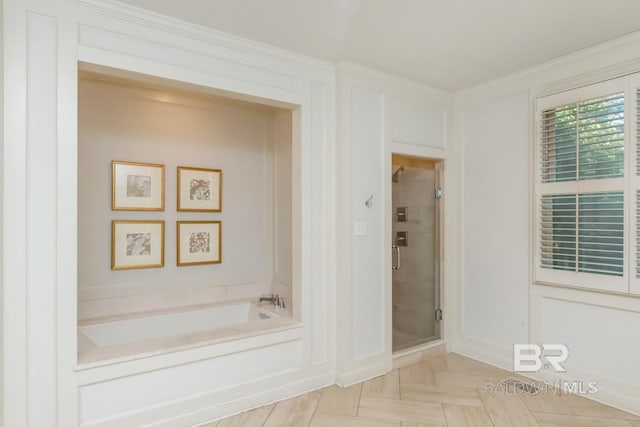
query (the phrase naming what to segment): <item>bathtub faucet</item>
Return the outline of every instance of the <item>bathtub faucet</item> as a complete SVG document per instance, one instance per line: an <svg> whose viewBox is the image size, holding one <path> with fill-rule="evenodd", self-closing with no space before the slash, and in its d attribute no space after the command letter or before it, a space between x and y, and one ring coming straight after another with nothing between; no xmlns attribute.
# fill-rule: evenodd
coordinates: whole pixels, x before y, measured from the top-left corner
<svg viewBox="0 0 640 427"><path fill-rule="evenodd" d="M278 308L285 308L285 305L284 298L279 298L281 297L277 294L271 294L268 296L263 296L259 298L259 303L266 302L270 302L270 303Z"/></svg>

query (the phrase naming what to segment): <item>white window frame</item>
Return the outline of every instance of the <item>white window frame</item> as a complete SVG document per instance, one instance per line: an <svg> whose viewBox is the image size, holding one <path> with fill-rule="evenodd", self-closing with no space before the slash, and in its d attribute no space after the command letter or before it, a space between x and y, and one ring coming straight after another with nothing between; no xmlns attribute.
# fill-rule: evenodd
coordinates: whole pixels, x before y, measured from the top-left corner
<svg viewBox="0 0 640 427"><path fill-rule="evenodd" d="M538 98L536 102L535 132L534 211L534 283L585 288L613 292L629 293L630 289L630 276L639 281L635 285L640 292L640 282L630 271L635 272L635 264L631 265L631 252L635 257L635 244L631 242L631 213L629 175L634 170L630 162L635 161L635 144L631 144L631 121L635 121L636 115L632 113L631 100L635 101L635 91L630 91L630 77L622 77ZM594 192L624 191L624 243L623 276L617 276L557 270L541 267L540 233L540 203L542 195L592 193ZM542 167L541 144L541 113L545 110L612 94L618 92L625 92L624 165L624 176L620 178L609 178L586 180L542 183L541 174Z"/></svg>
<svg viewBox="0 0 640 427"><path fill-rule="evenodd" d="M628 235L628 246L633 249L628 251L629 258L628 262L629 270L629 293L640 296L640 280L636 271L636 260L640 260L640 251L637 244L636 237L636 233L640 233L640 212L636 212L637 203L636 196L637 192L640 191L640 178L638 157L640 154L640 130L637 123L640 119L640 111L637 106L640 101L640 73L636 73L628 77L628 84L629 98L625 106L628 112L626 123L629 130L629 141L631 148L629 151L629 173L624 176L628 178L628 184L630 196L630 209L628 210L629 226L627 231Z"/></svg>

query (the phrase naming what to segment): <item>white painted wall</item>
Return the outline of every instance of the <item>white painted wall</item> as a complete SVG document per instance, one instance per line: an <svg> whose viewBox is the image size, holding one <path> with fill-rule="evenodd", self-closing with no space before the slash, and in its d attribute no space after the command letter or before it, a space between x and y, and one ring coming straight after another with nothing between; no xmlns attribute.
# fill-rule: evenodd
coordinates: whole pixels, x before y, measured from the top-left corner
<svg viewBox="0 0 640 427"><path fill-rule="evenodd" d="M50 160L56 158L58 142L56 136L57 123L56 114L55 85L37 74L44 69L55 69L57 62L55 51L57 41L55 20L50 17L34 14L28 17L30 30L28 41L28 60L31 67L27 75L31 90L27 94L30 118L27 123L27 140L26 151L28 166L26 197L28 223L26 237L26 254L28 261L28 279L27 308L29 313L39 313L28 325L28 342L30 382L29 395L30 401L39 402L40 409L31 413L31 421L36 425L50 425L56 414L55 402L48 398L56 384L55 361L51 356L56 350L55 300L56 265L55 260L56 249L57 165Z"/></svg>
<svg viewBox="0 0 640 427"><path fill-rule="evenodd" d="M392 361L391 332L392 327L391 228L391 152L438 159L449 158L446 147L447 113L451 96L447 93L346 62L338 70L338 150L337 155L338 217L336 261L338 282L336 291L337 323L344 326L337 329L337 380L339 384L348 385L391 370ZM356 235L356 223L364 224L364 234ZM368 207L364 204L371 196L372 206ZM452 203L449 208L454 213L455 207ZM456 198L449 198L451 204Z"/></svg>
<svg viewBox="0 0 640 427"><path fill-rule="evenodd" d="M351 212L353 223L364 223L365 230L364 235L354 235L351 248L352 318L352 357L356 359L384 352L384 316L385 308L383 304L384 293L383 278L383 221L384 217L380 179L384 174L383 94L378 90L373 90L352 85L350 89L351 127L350 137L351 147ZM367 207L364 202L372 197L372 207Z"/></svg>
<svg viewBox="0 0 640 427"><path fill-rule="evenodd" d="M613 378L624 380L631 384L640 384L640 370L637 365L637 354L617 350L626 348L629 342L637 341L640 336L640 332L635 328L619 328L619 325L637 325L638 313L600 306L594 306L577 302L565 301L558 299L547 299L541 307L539 322L540 334L548 343L565 343L570 350L571 367L584 371L589 371L596 367L602 372ZM619 333L609 333L618 329Z"/></svg>
<svg viewBox="0 0 640 427"><path fill-rule="evenodd" d="M392 119L392 137L394 142L406 143L435 148L446 148L445 116L446 110L442 108L442 101L436 97L423 97L419 91L415 100L405 96L392 99L390 104Z"/></svg>
<svg viewBox="0 0 640 427"><path fill-rule="evenodd" d="M533 285L531 293L531 341L538 343L564 343L569 348L569 358L565 365L567 372L559 375L549 370L543 370L537 377L550 381L561 379L569 381L596 382L599 392L591 397L597 400L639 414L640 378L640 370L637 365L638 344L640 333L635 325L640 324L640 304L637 298L627 296L584 291L573 289Z"/></svg>
<svg viewBox="0 0 640 427"><path fill-rule="evenodd" d="M535 284L531 273L532 253L532 178L535 99L540 96L600 81L640 70L640 34L635 34L456 94L454 115L457 123L452 144L462 147L462 164L463 200L461 282L452 292L459 294L456 316L458 323L451 345L453 351L510 369L513 365L513 343L568 343L570 352L566 375L544 371L536 377L552 381L565 380L598 381L599 391L593 398L629 411L640 413L639 369L629 356L640 352L640 341L636 325L640 325L640 301L637 297L608 294L584 290L573 290Z"/></svg>
<svg viewBox="0 0 640 427"><path fill-rule="evenodd" d="M4 94L4 61L5 63L3 37L0 37L0 132L0 225L0 256L0 271L4 271L3 265L4 255L3 235L4 223L4 175L3 171L4 135L4 105L5 101ZM0 329L0 420L4 419L3 415L4 411L4 355L5 351L4 338L4 320ZM4 319L4 275L0 273L0 318ZM2 0L0 0L0 22L3 22L4 8Z"/></svg>
<svg viewBox="0 0 640 427"><path fill-rule="evenodd" d="M464 111L463 205L463 246L464 284L461 303L463 335L480 341L493 343L510 348L512 342L526 342L528 333L528 281L527 277L529 250L529 198L527 190L529 180L528 95L525 91L469 108Z"/></svg>
<svg viewBox="0 0 640 427"><path fill-rule="evenodd" d="M338 130L341 138L337 154L339 167L337 178L340 198L337 208L339 224L337 240L337 263L338 275L341 279L336 291L337 305L337 325L347 325L338 329L337 364L339 384L346 385L357 382L385 371L386 347L385 325L389 311L385 308L384 251L384 199L383 192L385 128L384 93L381 88L371 82L361 81L346 70L339 78L339 103ZM356 222L365 228L357 237L354 232ZM372 206L368 208L364 202L371 198Z"/></svg>

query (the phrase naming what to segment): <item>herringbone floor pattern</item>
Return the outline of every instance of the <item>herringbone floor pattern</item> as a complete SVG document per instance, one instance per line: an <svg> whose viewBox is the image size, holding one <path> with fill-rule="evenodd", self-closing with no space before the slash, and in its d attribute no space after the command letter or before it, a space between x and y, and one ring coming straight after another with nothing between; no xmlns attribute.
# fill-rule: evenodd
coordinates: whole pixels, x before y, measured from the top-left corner
<svg viewBox="0 0 640 427"><path fill-rule="evenodd" d="M449 352L445 355L392 371L388 374L348 388L333 386L212 423L205 427L413 427L442 426L549 427L553 426L580 427L640 427L640 417L595 402L575 395L559 394L549 391L532 395L499 386L506 379L516 377L511 373ZM531 380L520 378L530 384Z"/></svg>

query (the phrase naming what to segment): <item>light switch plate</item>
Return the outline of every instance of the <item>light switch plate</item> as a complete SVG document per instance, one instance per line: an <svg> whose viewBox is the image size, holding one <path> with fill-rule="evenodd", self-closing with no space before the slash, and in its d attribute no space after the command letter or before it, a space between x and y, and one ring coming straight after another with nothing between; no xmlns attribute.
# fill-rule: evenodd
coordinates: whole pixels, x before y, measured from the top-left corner
<svg viewBox="0 0 640 427"><path fill-rule="evenodd" d="M355 222L354 223L354 235L357 236L366 236L367 234L367 227L366 222L362 221L357 221Z"/></svg>

